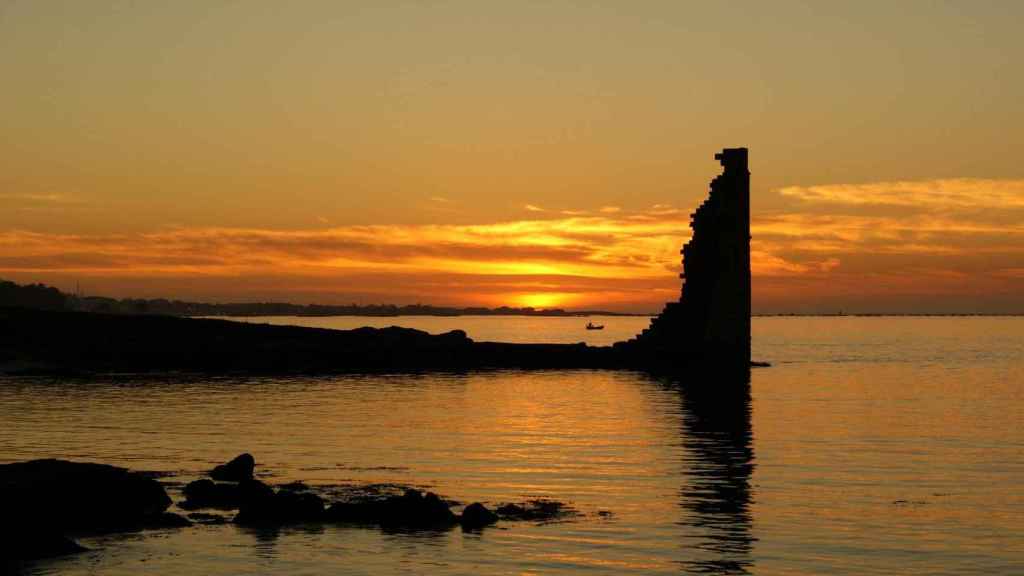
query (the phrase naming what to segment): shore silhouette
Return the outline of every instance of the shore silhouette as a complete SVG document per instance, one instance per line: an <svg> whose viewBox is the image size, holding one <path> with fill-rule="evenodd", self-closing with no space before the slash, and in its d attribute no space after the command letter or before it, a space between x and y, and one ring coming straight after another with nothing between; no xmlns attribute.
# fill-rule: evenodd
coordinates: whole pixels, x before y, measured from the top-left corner
<svg viewBox="0 0 1024 576"><path fill-rule="evenodd" d="M731 148L715 155L724 171L711 182L710 197L693 213L692 238L683 248L683 283L679 301L671 302L638 337L606 347L582 344L518 344L472 341L462 329L436 335L407 328L363 328L346 331L254 324L145 314L147 303L140 301L137 315L62 311L62 293L42 286L21 287L32 308L0 308L0 318L10 328L0 338L0 373L66 373L190 371L222 373L325 373L402 370L456 370L498 368L575 368L640 369L680 374L690 370L743 371L750 365L750 179L747 148ZM19 287L3 286L9 293Z"/></svg>

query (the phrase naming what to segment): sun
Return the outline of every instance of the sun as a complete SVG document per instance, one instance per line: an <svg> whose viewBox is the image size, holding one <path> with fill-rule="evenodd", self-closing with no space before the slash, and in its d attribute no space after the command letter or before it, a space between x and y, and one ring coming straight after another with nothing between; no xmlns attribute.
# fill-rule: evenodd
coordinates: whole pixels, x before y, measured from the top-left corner
<svg viewBox="0 0 1024 576"><path fill-rule="evenodd" d="M573 298L571 294L552 292L544 292L540 293L530 293L517 295L514 299L517 305L525 307L540 308L550 308L564 305Z"/></svg>

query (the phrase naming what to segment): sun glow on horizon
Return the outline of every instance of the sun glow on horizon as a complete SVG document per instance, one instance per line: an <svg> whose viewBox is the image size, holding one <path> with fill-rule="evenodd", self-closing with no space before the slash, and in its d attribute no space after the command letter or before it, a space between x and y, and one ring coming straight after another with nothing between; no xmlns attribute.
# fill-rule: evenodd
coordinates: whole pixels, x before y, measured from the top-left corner
<svg viewBox="0 0 1024 576"><path fill-rule="evenodd" d="M91 293L105 296L171 298L198 301L295 301L301 303L413 304L499 306L650 312L679 297L680 246L690 237L688 211L658 205L644 210L512 220L474 224L411 224L337 225L324 229L299 228L167 227L147 232L118 234L41 232L22 229L0 230L0 278L28 283L41 281L68 290L82 283ZM792 204L785 210L755 212L751 221L755 311L907 310L1019 311L1020 307L1024 180L956 180L790 187L775 193ZM888 214L885 207L916 193L916 204L899 215ZM967 197L985 196L986 211L964 206Z"/></svg>
<svg viewBox="0 0 1024 576"><path fill-rule="evenodd" d="M576 295L567 293L549 292L541 292L539 293L533 293L516 295L512 299L516 306L528 307L538 309L547 309L567 306L577 299Z"/></svg>

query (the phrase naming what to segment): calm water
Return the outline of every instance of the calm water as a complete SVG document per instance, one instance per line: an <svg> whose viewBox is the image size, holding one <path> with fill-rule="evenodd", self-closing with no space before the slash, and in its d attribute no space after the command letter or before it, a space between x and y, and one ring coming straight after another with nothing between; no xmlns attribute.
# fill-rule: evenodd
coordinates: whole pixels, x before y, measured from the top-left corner
<svg viewBox="0 0 1024 576"><path fill-rule="evenodd" d="M755 318L754 356L775 366L753 371L751 384L722 397L697 392L731 384L708 379L677 383L628 372L507 372L454 375L299 378L111 377L85 385L35 379L0 379L0 461L54 456L175 472L170 491L177 500L177 486L241 451L251 451L271 483L298 479L321 487L356 482L394 482L424 486L464 502L497 502L545 496L573 503L581 517L545 525L507 523L480 533L393 534L365 528L321 527L255 533L228 525L83 540L98 551L36 565L38 574L388 574L621 574L628 573L797 574L1024 574L1024 318L845 318ZM387 318L375 325L403 324L436 332L462 326L477 340L604 342L635 332L646 318L602 318L605 332L584 332L585 318ZM368 324L368 318L274 320L343 327Z"/></svg>

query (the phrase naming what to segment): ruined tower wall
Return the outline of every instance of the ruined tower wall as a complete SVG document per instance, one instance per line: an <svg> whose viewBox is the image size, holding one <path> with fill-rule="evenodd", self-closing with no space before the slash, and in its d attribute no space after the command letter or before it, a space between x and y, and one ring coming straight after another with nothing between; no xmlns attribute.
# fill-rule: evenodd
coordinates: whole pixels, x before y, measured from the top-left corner
<svg viewBox="0 0 1024 576"><path fill-rule="evenodd" d="M751 288L750 261L750 176L748 168L748 152L746 148L732 148L715 155L723 167L723 172L711 181L709 197L691 214L692 235L681 251L683 258L682 289L679 301L667 304L664 311L652 321L651 326L626 345L641 363L674 366L718 362L747 368L750 360L750 310Z"/></svg>
<svg viewBox="0 0 1024 576"><path fill-rule="evenodd" d="M716 356L750 360L750 305L751 295L749 206L750 194L747 149L725 149L716 156L724 168L724 172L711 182L711 209L708 213L704 237L699 240L708 244L703 251L710 259L703 263L704 280L709 288L697 298L687 299L685 284L682 305L687 308L705 310L700 314L704 323L694 326L696 337L702 340L702 347Z"/></svg>

